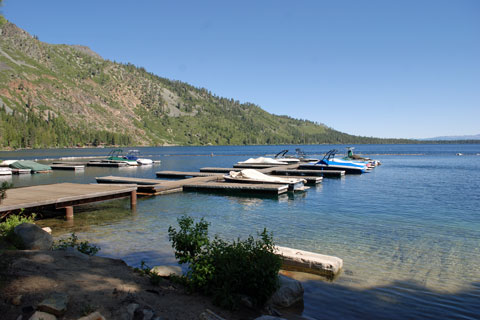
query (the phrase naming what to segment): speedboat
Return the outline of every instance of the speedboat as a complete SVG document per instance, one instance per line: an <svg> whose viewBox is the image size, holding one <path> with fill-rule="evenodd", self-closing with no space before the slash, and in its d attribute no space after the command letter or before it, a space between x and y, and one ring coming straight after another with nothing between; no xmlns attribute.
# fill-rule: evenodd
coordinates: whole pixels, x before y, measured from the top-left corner
<svg viewBox="0 0 480 320"><path fill-rule="evenodd" d="M47 173L52 171L52 169L50 166L38 163L34 161L26 160L20 160L10 164L10 168L14 170L19 169L20 169L20 171L30 170L30 172L35 173Z"/></svg>
<svg viewBox="0 0 480 320"><path fill-rule="evenodd" d="M258 158L249 158L248 160L236 163L239 165L285 165L290 164L282 159L282 161L271 158L265 157L260 157Z"/></svg>
<svg viewBox="0 0 480 320"><path fill-rule="evenodd" d="M293 164L301 162L299 161L301 160L296 157L285 154L287 154L289 150L287 149L281 151L275 155L274 159L279 161L288 163L289 164Z"/></svg>
<svg viewBox="0 0 480 320"><path fill-rule="evenodd" d="M328 151L322 159L317 162L311 162L307 164L300 165L299 169L327 170L340 170L345 171L346 174L359 174L368 172L369 168L365 163L355 162L342 159L335 158L335 154L339 151L335 149L331 149L333 150Z"/></svg>
<svg viewBox="0 0 480 320"><path fill-rule="evenodd" d="M230 171L228 175L222 177L227 181L232 182L245 183L268 184L277 184L288 185L288 191L302 191L309 187L304 186L307 180L295 178L275 177L264 174L256 170L252 169L245 169L240 171Z"/></svg>
<svg viewBox="0 0 480 320"><path fill-rule="evenodd" d="M347 147L347 156L343 158L344 160L362 163L366 163L368 167L375 167L382 164L377 160L373 160L369 158L362 157L353 153L353 151L354 147Z"/></svg>
<svg viewBox="0 0 480 320"><path fill-rule="evenodd" d="M125 163L130 166L137 166L139 165L137 161L132 159L127 159L123 154L123 150L121 149L113 149L108 155L107 159L102 160L102 162L119 163L117 162Z"/></svg>
<svg viewBox="0 0 480 320"><path fill-rule="evenodd" d="M153 160L144 158L139 158L139 151L137 150L131 150L123 157L126 159L132 161L136 161L138 164L143 165L151 165L154 163Z"/></svg>
<svg viewBox="0 0 480 320"><path fill-rule="evenodd" d="M12 175L12 170L10 168L6 167L0 167L0 175Z"/></svg>

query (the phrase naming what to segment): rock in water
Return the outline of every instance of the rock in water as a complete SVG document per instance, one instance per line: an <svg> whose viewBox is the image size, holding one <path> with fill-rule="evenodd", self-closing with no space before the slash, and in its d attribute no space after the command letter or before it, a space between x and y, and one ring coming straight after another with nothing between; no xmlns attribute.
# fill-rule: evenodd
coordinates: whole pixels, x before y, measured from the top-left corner
<svg viewBox="0 0 480 320"><path fill-rule="evenodd" d="M157 273L156 274L162 277L168 277L172 275L181 276L183 275L181 267L177 266L156 266L151 269L152 274L153 273Z"/></svg>
<svg viewBox="0 0 480 320"><path fill-rule="evenodd" d="M14 228L14 232L21 240L23 244L23 248L27 250L49 250L52 248L53 240L52 236L37 225L29 223L22 223Z"/></svg>
<svg viewBox="0 0 480 320"><path fill-rule="evenodd" d="M289 307L303 299L304 288L300 282L294 279L281 275L279 275L279 279L280 285L279 289L274 293L270 299L269 304L280 307L285 308Z"/></svg>

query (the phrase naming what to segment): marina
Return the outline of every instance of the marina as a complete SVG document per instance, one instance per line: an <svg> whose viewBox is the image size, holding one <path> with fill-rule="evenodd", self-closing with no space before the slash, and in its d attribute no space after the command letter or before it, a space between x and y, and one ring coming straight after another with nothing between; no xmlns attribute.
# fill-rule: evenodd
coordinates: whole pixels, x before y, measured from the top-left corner
<svg viewBox="0 0 480 320"><path fill-rule="evenodd" d="M26 187L36 184L73 182L83 184L96 183L96 178L117 177L126 180L123 186L135 183L139 196L141 179L161 181L159 185L144 185L154 196L138 197L136 211L131 211L128 200L97 202L75 208L74 225L66 223L63 208L59 217L39 221L40 225L52 227L56 239L75 233L102 248L100 255L124 260L128 265L138 267L142 259L149 265L174 265L175 261L168 238L167 226L175 226L177 217L188 214L197 220L203 217L210 223L210 234L227 240L254 235L265 227L272 232L277 245L314 253L338 257L344 261L341 272L330 280L321 280L325 277L291 271L289 275L301 281L305 289L302 315L312 318L328 309L328 318L341 317L354 318L352 310L369 318L408 318L408 311L416 310L418 317L475 319L478 312L478 299L480 292L476 283L480 261L477 252L480 223L477 213L479 171L478 145L365 145L355 147L363 155L377 158L384 164L367 174L343 176L340 180L324 176L321 184L304 192L261 196L257 193L182 191L186 179L176 181L155 179L157 171L199 172L204 168L232 168L233 163L264 154L275 154L279 148L274 146L228 147L188 147L144 148L141 152L161 161L161 167L147 166L113 168L105 167L87 167L79 175L75 171L55 170L48 174L2 176L17 187ZM67 156L96 156L98 150L27 150L13 154L3 153L3 158L15 158ZM328 146L301 146L314 157L332 147ZM320 169L315 175L298 171L285 173L295 177L322 177ZM191 184L208 184L207 177L195 177ZM282 167L275 170L294 170ZM461 151L465 156L454 156Z"/></svg>

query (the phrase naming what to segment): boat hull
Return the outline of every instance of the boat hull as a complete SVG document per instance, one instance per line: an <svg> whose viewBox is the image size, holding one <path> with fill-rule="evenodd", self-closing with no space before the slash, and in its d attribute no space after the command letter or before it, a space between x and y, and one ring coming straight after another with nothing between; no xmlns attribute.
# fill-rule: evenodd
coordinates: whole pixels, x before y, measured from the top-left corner
<svg viewBox="0 0 480 320"><path fill-rule="evenodd" d="M369 171L365 168L355 167L338 164L305 164L299 166L299 169L316 170L338 170L345 171L346 174L360 174L368 172Z"/></svg>

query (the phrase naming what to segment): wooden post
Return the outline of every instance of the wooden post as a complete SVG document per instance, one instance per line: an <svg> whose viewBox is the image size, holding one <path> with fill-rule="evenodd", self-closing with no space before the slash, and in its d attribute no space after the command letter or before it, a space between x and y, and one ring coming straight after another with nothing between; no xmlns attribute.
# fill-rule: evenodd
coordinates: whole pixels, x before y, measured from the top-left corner
<svg viewBox="0 0 480 320"><path fill-rule="evenodd" d="M131 209L136 209L137 199L137 194L136 190L132 190L134 191L131 191L131 195L130 199Z"/></svg>
<svg viewBox="0 0 480 320"><path fill-rule="evenodd" d="M66 217L67 221L73 221L74 217L73 206L67 206L66 208L65 206L66 213Z"/></svg>

